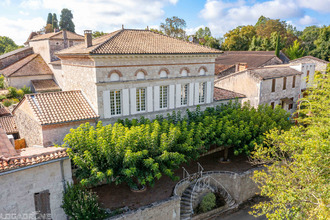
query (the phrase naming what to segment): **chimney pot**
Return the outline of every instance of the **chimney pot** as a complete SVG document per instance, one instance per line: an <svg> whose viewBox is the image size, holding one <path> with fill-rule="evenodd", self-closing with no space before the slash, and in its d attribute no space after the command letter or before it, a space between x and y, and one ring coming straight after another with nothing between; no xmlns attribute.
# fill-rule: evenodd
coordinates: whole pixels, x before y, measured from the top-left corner
<svg viewBox="0 0 330 220"><path fill-rule="evenodd" d="M85 45L87 49L89 47L92 46L92 30L86 30L84 31L85 41Z"/></svg>
<svg viewBox="0 0 330 220"><path fill-rule="evenodd" d="M124 30L124 24L122 24L122 30Z"/></svg>

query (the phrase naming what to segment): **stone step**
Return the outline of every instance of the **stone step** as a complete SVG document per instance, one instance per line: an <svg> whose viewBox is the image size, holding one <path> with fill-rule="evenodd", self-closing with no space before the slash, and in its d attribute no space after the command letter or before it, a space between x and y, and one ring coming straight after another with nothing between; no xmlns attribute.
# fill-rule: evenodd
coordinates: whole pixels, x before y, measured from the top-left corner
<svg viewBox="0 0 330 220"><path fill-rule="evenodd" d="M186 218L190 219L191 217L191 213L187 213L180 215L180 217L181 219Z"/></svg>

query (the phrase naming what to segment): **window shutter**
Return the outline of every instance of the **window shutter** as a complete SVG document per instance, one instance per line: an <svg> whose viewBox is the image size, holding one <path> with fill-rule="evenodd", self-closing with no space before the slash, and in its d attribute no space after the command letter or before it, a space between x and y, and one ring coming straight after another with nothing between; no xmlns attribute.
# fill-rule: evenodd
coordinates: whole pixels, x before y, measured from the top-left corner
<svg viewBox="0 0 330 220"><path fill-rule="evenodd" d="M189 96L188 94L189 102L189 106L193 106L194 104L194 83L190 83L189 86Z"/></svg>
<svg viewBox="0 0 330 220"><path fill-rule="evenodd" d="M180 107L181 105L181 84L176 84L176 107Z"/></svg>
<svg viewBox="0 0 330 220"><path fill-rule="evenodd" d="M211 88L212 90L212 85L210 81L206 83L206 103L211 103L212 98L212 94L211 90L212 92Z"/></svg>
<svg viewBox="0 0 330 220"><path fill-rule="evenodd" d="M194 101L195 105L198 105L199 103L199 83L195 83L195 100Z"/></svg>
<svg viewBox="0 0 330 220"><path fill-rule="evenodd" d="M147 107L146 107L148 112L152 112L153 110L153 93L152 89L153 91L152 87L147 87L147 92L146 96L147 94L146 98L147 96L146 103Z"/></svg>
<svg viewBox="0 0 330 220"><path fill-rule="evenodd" d="M129 90L127 89L123 89L122 92L123 93L122 96L123 103L122 108L123 116L125 116L129 115Z"/></svg>
<svg viewBox="0 0 330 220"><path fill-rule="evenodd" d="M160 100L159 101L160 96L159 98L160 94L160 87L158 86L154 86L154 111L158 111L159 109L159 102Z"/></svg>
<svg viewBox="0 0 330 220"><path fill-rule="evenodd" d="M104 113L104 118L109 118L111 117L110 102L110 91L103 91L103 97Z"/></svg>
<svg viewBox="0 0 330 220"><path fill-rule="evenodd" d="M35 193L34 195L35 209L37 213L36 216L37 219L49 219L51 213L50 204L50 195L49 190L45 190L45 191L39 193Z"/></svg>
<svg viewBox="0 0 330 220"><path fill-rule="evenodd" d="M175 100L175 86L173 85L169 85L169 109L173 109L174 108Z"/></svg>
<svg viewBox="0 0 330 220"><path fill-rule="evenodd" d="M131 114L136 114L136 88L131 88L130 90L130 94L131 100L130 98L131 104L130 102L131 106L130 104L131 108Z"/></svg>

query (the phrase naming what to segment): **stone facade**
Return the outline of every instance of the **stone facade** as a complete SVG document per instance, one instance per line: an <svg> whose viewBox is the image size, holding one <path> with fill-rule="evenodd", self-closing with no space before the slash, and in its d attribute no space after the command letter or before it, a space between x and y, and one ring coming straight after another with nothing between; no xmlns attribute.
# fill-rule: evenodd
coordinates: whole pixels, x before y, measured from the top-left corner
<svg viewBox="0 0 330 220"><path fill-rule="evenodd" d="M35 219L35 214L36 210L35 203L35 194L49 189L49 198L51 215L49 219L66 219L66 215L61 207L64 187L65 182L72 182L71 166L69 158L67 157L45 162L28 167L25 167L0 173L0 201L3 201L0 205L0 219Z"/></svg>
<svg viewBox="0 0 330 220"><path fill-rule="evenodd" d="M326 71L327 65L329 62L323 60L310 56L306 56L295 60L290 61L290 63L295 64L306 63L313 64L311 63L315 64L315 71L319 71L323 73L327 72Z"/></svg>
<svg viewBox="0 0 330 220"><path fill-rule="evenodd" d="M67 90L78 89L82 90L89 101L99 115L101 120L106 121L115 121L119 118L128 117L137 117L155 114L161 114L165 112L176 110L185 110L186 106L194 109L197 105L205 105L213 103L214 61L214 56L189 55L181 56L169 56L165 55L155 56L140 55L138 56L115 56L111 57L103 56L97 56L81 58L62 58L63 84L63 90ZM108 93L113 90L121 91L121 113L113 116L106 112L110 110ZM145 102L145 111L137 112L136 107L136 88L145 88L146 93ZM159 86L168 86L168 106L164 109L159 109ZM188 101L187 105L181 106L181 85L188 84ZM206 94L204 103L199 103L198 96L198 84L205 81L205 92ZM117 80L111 78L113 73L117 75ZM165 74L164 78L160 74Z"/></svg>

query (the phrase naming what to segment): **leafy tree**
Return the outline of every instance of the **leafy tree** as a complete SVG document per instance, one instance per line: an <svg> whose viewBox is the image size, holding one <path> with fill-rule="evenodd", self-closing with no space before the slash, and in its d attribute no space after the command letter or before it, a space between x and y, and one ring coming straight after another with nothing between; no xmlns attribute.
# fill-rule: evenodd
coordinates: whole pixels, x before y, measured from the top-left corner
<svg viewBox="0 0 330 220"><path fill-rule="evenodd" d="M52 14L50 13L48 13L47 21L46 26L48 24L52 24Z"/></svg>
<svg viewBox="0 0 330 220"><path fill-rule="evenodd" d="M61 10L60 21L59 25L61 30L65 29L66 30L73 32L75 32L75 26L72 20L73 19L73 15L70 9L65 8Z"/></svg>
<svg viewBox="0 0 330 220"><path fill-rule="evenodd" d="M295 42L294 40L294 44L287 49L285 51L286 54L291 60L299 58L305 55L305 53L304 49L300 47L300 41L299 43L297 39Z"/></svg>
<svg viewBox="0 0 330 220"><path fill-rule="evenodd" d="M253 36L251 43L249 47L249 50L252 51L261 51L262 49L261 45L262 41L261 37L259 37Z"/></svg>
<svg viewBox="0 0 330 220"><path fill-rule="evenodd" d="M279 57L280 51L280 34L277 33L276 36L277 34L276 41L275 54L278 58Z"/></svg>
<svg viewBox="0 0 330 220"><path fill-rule="evenodd" d="M56 14L54 13L52 17L52 27L53 31L54 29L58 29L58 22Z"/></svg>
<svg viewBox="0 0 330 220"><path fill-rule="evenodd" d="M47 24L43 29L44 33L49 33L53 32L53 28L52 24Z"/></svg>
<svg viewBox="0 0 330 220"><path fill-rule="evenodd" d="M270 20L270 18L266 17L262 15L261 15L258 20L254 27L256 27L256 28L260 25L265 25L268 20Z"/></svg>
<svg viewBox="0 0 330 220"><path fill-rule="evenodd" d="M160 30L152 28L150 28L150 31L161 34L165 34Z"/></svg>
<svg viewBox="0 0 330 220"><path fill-rule="evenodd" d="M108 34L103 32L104 31L93 31L92 36L92 38L95 38Z"/></svg>
<svg viewBox="0 0 330 220"><path fill-rule="evenodd" d="M4 36L0 36L0 55L17 49L22 47L23 46L18 46L11 38Z"/></svg>
<svg viewBox="0 0 330 220"><path fill-rule="evenodd" d="M173 18L166 18L165 23L161 23L160 28L160 29L164 34L169 36L178 38L183 39L185 38L186 33L184 29L186 28L186 24L185 20L180 18L176 16L171 17Z"/></svg>
<svg viewBox="0 0 330 220"><path fill-rule="evenodd" d="M208 37L211 37L211 32L209 28L207 27L203 28L205 29L201 28L200 28L196 31L195 36L197 39Z"/></svg>
<svg viewBox="0 0 330 220"><path fill-rule="evenodd" d="M86 188L79 184L76 185L68 183L65 191L63 197L62 203L62 207L65 213L73 220L77 220L84 219L88 220L99 219L105 219L108 215L105 210L100 207L98 203L98 196L94 193L86 189Z"/></svg>
<svg viewBox="0 0 330 220"><path fill-rule="evenodd" d="M284 36L287 34L286 25L285 21L281 21L278 19L270 19L265 22L266 23L261 23L256 27L256 31L257 35L263 38L266 37L270 38L272 33L275 32L279 33L280 35Z"/></svg>
<svg viewBox="0 0 330 220"><path fill-rule="evenodd" d="M313 42L317 40L320 33L321 28L320 28L316 26L309 26L304 29L300 38L302 41L302 45L305 50L308 54L313 50L316 49L316 45Z"/></svg>
<svg viewBox="0 0 330 220"><path fill-rule="evenodd" d="M268 219L330 219L330 186L329 181L330 175L330 116L329 112L330 106L330 79L329 74L326 75L318 73L314 77L315 86L308 88L308 95L304 98L305 102L301 102L301 110L297 119L298 125L293 127L288 131L273 130L267 134L264 143L256 146L256 150L253 154L252 158L254 163L259 164L266 164L266 169L262 171L258 171L254 173L254 181L260 185L261 195L270 199L254 206L253 214L257 216L265 214ZM311 110L313 114L310 118L305 114ZM329 65L328 74L330 69Z"/></svg>
<svg viewBox="0 0 330 220"><path fill-rule="evenodd" d="M321 28L320 33L318 37L314 42L314 43L316 47L313 51L310 52L311 55L327 61L330 59L330 26L325 26Z"/></svg>
<svg viewBox="0 0 330 220"><path fill-rule="evenodd" d="M224 35L225 39L223 46L226 50L248 50L253 37L253 36L257 35L254 27L250 25L247 26L241 26L234 29L230 31Z"/></svg>

